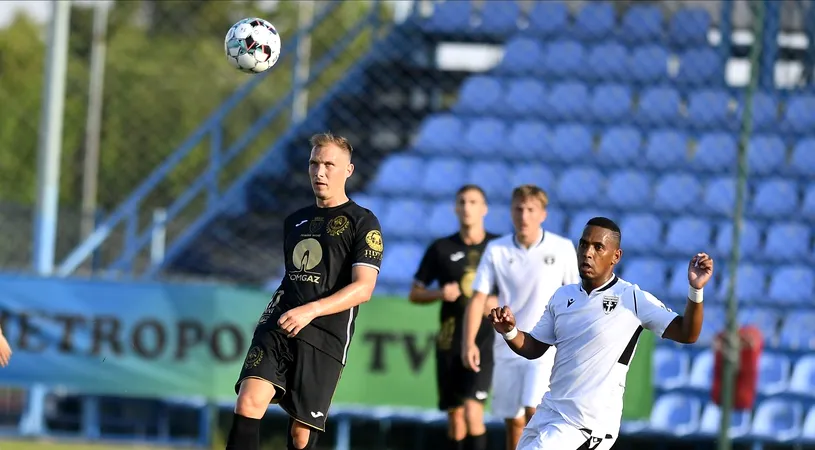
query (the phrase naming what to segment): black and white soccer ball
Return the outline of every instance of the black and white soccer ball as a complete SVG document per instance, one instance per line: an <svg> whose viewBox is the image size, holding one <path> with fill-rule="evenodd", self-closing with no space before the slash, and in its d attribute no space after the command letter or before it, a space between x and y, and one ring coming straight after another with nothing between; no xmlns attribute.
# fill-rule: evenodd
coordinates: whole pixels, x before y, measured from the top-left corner
<svg viewBox="0 0 815 450"><path fill-rule="evenodd" d="M279 58L281 49L281 42L278 32L270 22L259 18L245 18L234 24L227 32L224 43L225 53L229 62L236 68L247 73L261 73L275 65Z"/></svg>

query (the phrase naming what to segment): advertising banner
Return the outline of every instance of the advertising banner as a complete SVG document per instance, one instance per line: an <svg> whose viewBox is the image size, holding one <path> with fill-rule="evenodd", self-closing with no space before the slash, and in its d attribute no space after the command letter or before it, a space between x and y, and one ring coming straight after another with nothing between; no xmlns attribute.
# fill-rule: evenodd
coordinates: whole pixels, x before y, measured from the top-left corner
<svg viewBox="0 0 815 450"><path fill-rule="evenodd" d="M128 396L167 397L202 396L214 400L230 400L235 398L233 387L246 353L256 321L270 299L267 292L212 285L118 283L94 281L2 277L0 281L0 324L14 350L12 363L0 372L0 384L28 385L38 383L78 392ZM333 403L378 406L436 407L435 366L435 334L438 328L438 306L415 306L401 298L377 297L361 307L347 365ZM646 332L641 335L637 353L628 376L625 418L640 418L649 415L652 399L650 368L653 334Z"/></svg>

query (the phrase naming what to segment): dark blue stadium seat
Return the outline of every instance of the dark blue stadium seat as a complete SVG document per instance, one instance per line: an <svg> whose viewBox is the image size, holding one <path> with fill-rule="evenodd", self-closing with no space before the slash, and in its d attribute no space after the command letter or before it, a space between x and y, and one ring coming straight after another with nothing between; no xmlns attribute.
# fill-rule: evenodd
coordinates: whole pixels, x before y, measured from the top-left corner
<svg viewBox="0 0 815 450"><path fill-rule="evenodd" d="M811 184L806 187L803 200L801 204L800 213L803 218L811 221L815 219L815 184Z"/></svg>
<svg viewBox="0 0 815 450"><path fill-rule="evenodd" d="M653 432L675 436L683 436L693 434L698 430L701 414L701 402L698 398L677 393L668 393L662 395L655 400L651 413L648 429Z"/></svg>
<svg viewBox="0 0 815 450"><path fill-rule="evenodd" d="M578 163L592 156L593 137L588 128L582 125L573 123L567 123L555 127L552 132L550 144L551 148L551 153L545 156L544 161L572 163Z"/></svg>
<svg viewBox="0 0 815 450"><path fill-rule="evenodd" d="M466 164L459 159L441 157L429 160L426 165L425 174L420 184L416 186L421 194L431 197L452 198L457 190L465 183Z"/></svg>
<svg viewBox="0 0 815 450"><path fill-rule="evenodd" d="M738 321L741 326L748 325L752 325L758 328L762 334L765 342L773 342L777 334L780 321L780 315L777 309L769 308L749 307L740 309L738 315Z"/></svg>
<svg viewBox="0 0 815 450"><path fill-rule="evenodd" d="M726 317L723 307L705 307L705 317L700 335L695 344L700 347L707 347L711 345L716 335L724 330ZM708 360L700 354L696 359L692 368L691 377L691 383L696 387L705 389L709 389L713 374L713 363L712 359ZM697 374L703 374L708 367L710 371L706 373L706 380L694 379ZM695 367L698 364L703 364L700 368Z"/></svg>
<svg viewBox="0 0 815 450"><path fill-rule="evenodd" d="M625 13L622 18L622 22L618 34L619 38L628 43L633 44L645 44L655 42L660 42L663 38L663 15L658 5L641 5L633 4Z"/></svg>
<svg viewBox="0 0 815 450"><path fill-rule="evenodd" d="M748 169L751 175L759 175L766 176L780 173L786 168L787 156L787 149L782 139L775 135L764 134L751 137L748 143L747 151L748 163Z"/></svg>
<svg viewBox="0 0 815 450"><path fill-rule="evenodd" d="M505 46L503 58L499 64L495 69L497 73L511 75L532 75L543 61L543 49L539 41L530 38L518 37L509 41Z"/></svg>
<svg viewBox="0 0 815 450"><path fill-rule="evenodd" d="M546 111L546 90L544 84L539 80L532 78L518 78L509 80L507 84L507 91L505 101L499 105L496 114L504 116L526 119L536 116L543 116Z"/></svg>
<svg viewBox="0 0 815 450"><path fill-rule="evenodd" d="M480 186L486 193L488 200L494 201L508 199L514 186L507 183L507 180L511 179L512 175L510 168L507 164L499 161L482 160L478 160L470 164L466 178L468 184L474 184Z"/></svg>
<svg viewBox="0 0 815 450"><path fill-rule="evenodd" d="M485 219L485 228L493 233L500 234L506 234L512 232L512 225L509 205L501 204L494 205L490 205L488 213Z"/></svg>
<svg viewBox="0 0 815 450"><path fill-rule="evenodd" d="M630 89L626 86L618 84L602 84L595 87L590 103L590 109L593 119L603 124L622 124L631 116L632 110L632 94Z"/></svg>
<svg viewBox="0 0 815 450"><path fill-rule="evenodd" d="M712 229L710 223L704 220L694 217L679 217L669 222L666 236L665 249L669 252L683 256L694 254L709 248L712 235Z"/></svg>
<svg viewBox="0 0 815 450"><path fill-rule="evenodd" d="M766 218L780 218L793 215L798 210L798 194L795 182L784 179L770 179L757 185L750 212L753 215Z"/></svg>
<svg viewBox="0 0 815 450"><path fill-rule="evenodd" d="M778 115L779 111L777 100L773 95L763 92L756 92L753 97L753 107L752 112L753 132L771 132L777 129L779 119ZM745 102L743 93L740 97L736 113L737 119L740 122L745 111Z"/></svg>
<svg viewBox="0 0 815 450"><path fill-rule="evenodd" d="M414 147L420 153L430 155L449 155L458 153L462 135L464 131L464 125L460 119L450 114L441 114L432 116L424 121L419 131Z"/></svg>
<svg viewBox="0 0 815 450"><path fill-rule="evenodd" d="M526 184L535 184L550 193L555 186L555 177L551 170L542 164L528 163L520 163L513 169L511 177L511 186L515 187Z"/></svg>
<svg viewBox="0 0 815 450"><path fill-rule="evenodd" d="M630 251L640 253L644 253L658 246L662 240L662 222L653 214L642 213L640 214L631 214L624 216L620 223L623 238L622 247L626 252ZM687 285L685 289L687 292Z"/></svg>
<svg viewBox="0 0 815 450"><path fill-rule="evenodd" d="M678 91L669 87L650 87L641 92L639 103L639 109L636 114L636 120L638 124L645 126L673 126L680 122L679 114L680 98Z"/></svg>
<svg viewBox="0 0 815 450"><path fill-rule="evenodd" d="M688 143L687 137L684 133L677 130L667 129L660 129L652 132L648 135L643 164L647 168L662 170L670 169L673 170L681 169L687 165Z"/></svg>
<svg viewBox="0 0 815 450"><path fill-rule="evenodd" d="M573 213L569 216L568 225L565 236L577 243L584 229L587 222L594 217L606 217L614 219L614 215L609 213L609 211L596 208L588 208ZM562 202L558 197L558 203L573 206L566 202Z"/></svg>
<svg viewBox="0 0 815 450"><path fill-rule="evenodd" d="M646 209L652 202L652 186L653 182L651 176L646 172L631 170L623 170L616 172L610 172L606 183L605 198L602 202L610 207L628 211Z"/></svg>
<svg viewBox="0 0 815 450"><path fill-rule="evenodd" d="M463 83L457 103L453 108L453 111L459 114L472 115L491 115L501 108L503 101L504 93L502 84L497 78L484 75L476 75L466 79Z"/></svg>
<svg viewBox="0 0 815 450"><path fill-rule="evenodd" d="M762 257L765 261L790 263L803 260L809 257L811 250L811 244L812 240L811 227L799 222L774 222L767 228L765 244L763 250Z"/></svg>
<svg viewBox="0 0 815 450"><path fill-rule="evenodd" d="M408 194L415 191L416 184L420 183L424 175L424 161L420 158L415 156L401 155L393 155L388 157L384 160L371 183L371 189L377 193L398 195L403 194Z"/></svg>
<svg viewBox="0 0 815 450"><path fill-rule="evenodd" d="M428 233L431 237L436 238L451 234L458 230L458 222L455 215L454 208L454 202L449 200L442 200L433 204L430 209L429 218L425 225Z"/></svg>
<svg viewBox="0 0 815 450"><path fill-rule="evenodd" d="M548 95L546 103L547 107L543 115L550 120L561 121L574 121L584 120L588 115L588 103L589 93L586 85L576 82L569 81L553 85Z"/></svg>
<svg viewBox="0 0 815 450"><path fill-rule="evenodd" d="M642 289L649 292L658 297L662 297L667 285L667 268L665 264L661 259L653 258L632 258L625 262L621 277L627 281L636 284Z"/></svg>
<svg viewBox="0 0 815 450"><path fill-rule="evenodd" d="M728 176L726 177L717 177L709 179L704 191L703 208L710 214L730 217L734 213L733 209L735 205L736 191L736 180Z"/></svg>
<svg viewBox="0 0 815 450"><path fill-rule="evenodd" d="M530 161L541 160L545 160L551 152L551 132L543 122L531 121L515 121L509 131L507 139L502 156L508 159Z"/></svg>
<svg viewBox="0 0 815 450"><path fill-rule="evenodd" d="M624 166L629 167L637 165L641 157L642 135L636 128L628 126L613 126L605 131L602 135L598 147L598 157L603 163L613 167L619 167Z"/></svg>
<svg viewBox="0 0 815 450"><path fill-rule="evenodd" d="M558 1L548 1L544 2L535 2L529 14L529 22L527 32L540 37L548 38L561 36L568 29L569 12L565 3Z"/></svg>
<svg viewBox="0 0 815 450"><path fill-rule="evenodd" d="M802 135L803 134L811 134L813 129L815 129L815 100L815 95L807 94L801 94L790 98L786 106L786 110L782 126L785 131L789 133Z"/></svg>
<svg viewBox="0 0 815 450"><path fill-rule="evenodd" d="M470 121L465 133L463 145L459 145L459 154L469 157L494 157L500 154L505 145L507 132L505 122L495 118L481 118Z"/></svg>
<svg viewBox="0 0 815 450"><path fill-rule="evenodd" d="M722 59L718 53L711 48L701 48L697 49L690 49L684 52L680 57L680 65L675 81L678 85L689 87L702 87L717 86L722 84L724 80L724 67Z"/></svg>
<svg viewBox="0 0 815 450"><path fill-rule="evenodd" d="M653 385L662 389L672 389L682 387L687 383L688 376L690 368L690 358L688 352L668 347L659 347L654 350L652 360Z"/></svg>
<svg viewBox="0 0 815 450"><path fill-rule="evenodd" d="M815 138L810 137L802 139L796 142L791 155L788 172L798 176L802 176L815 178Z"/></svg>
<svg viewBox="0 0 815 450"><path fill-rule="evenodd" d="M761 244L761 234L759 229L753 222L745 221L742 224L740 236L740 250L742 258L749 259L755 258L760 254ZM725 222L720 224L716 232L715 245L716 255L720 258L728 258L732 251L733 222Z"/></svg>
<svg viewBox="0 0 815 450"><path fill-rule="evenodd" d="M791 365L789 359L785 355L781 354L765 352L761 356L759 362L759 373L757 387L759 393L765 395L771 395L783 393L787 388L791 369Z"/></svg>
<svg viewBox="0 0 815 450"><path fill-rule="evenodd" d="M790 265L777 268L772 275L768 290L768 296L770 301L785 304L813 303L813 294L815 290L815 275L809 267L802 265Z"/></svg>
<svg viewBox="0 0 815 450"><path fill-rule="evenodd" d="M379 276L379 281L386 284L400 285L407 289L411 286L414 274L424 253L424 249L419 244L404 242L396 242L389 245L388 251L384 252L381 270Z"/></svg>
<svg viewBox="0 0 815 450"><path fill-rule="evenodd" d="M688 8L676 11L671 17L669 23L669 41L671 45L681 48L686 47L698 47L707 45L707 34L711 24L711 19L709 14L705 9L699 8Z"/></svg>
<svg viewBox="0 0 815 450"><path fill-rule="evenodd" d="M554 207L547 207L547 215L542 227L546 230L561 235L566 235L567 231L566 227L567 217L566 213L561 209Z"/></svg>
<svg viewBox="0 0 815 450"><path fill-rule="evenodd" d="M520 16L520 5L514 1L510 0L499 2L484 2L481 14L481 21L478 32L488 35L501 37L508 36L518 31L518 20Z"/></svg>
<svg viewBox="0 0 815 450"><path fill-rule="evenodd" d="M576 41L563 39L552 42L546 47L543 59L543 63L538 69L540 74L549 79L573 79L585 72L586 60L585 49L583 45Z"/></svg>
<svg viewBox="0 0 815 450"><path fill-rule="evenodd" d="M616 20L614 8L612 2L602 2L598 1L584 3L581 9L577 12L571 32L572 35L579 39L586 41L594 41L601 40L611 35L614 30Z"/></svg>
<svg viewBox="0 0 815 450"><path fill-rule="evenodd" d="M580 76L588 80L598 82L616 82L623 81L628 79L627 68L629 56L626 48L618 43L611 42L609 43L602 43L590 48L587 58L587 64Z"/></svg>
<svg viewBox="0 0 815 450"><path fill-rule="evenodd" d="M695 205L697 205L702 197L702 188L697 178L691 175L678 173L679 174L668 174L662 177L658 180L654 189L653 209L657 211L676 213L687 211Z"/></svg>
<svg viewBox="0 0 815 450"><path fill-rule="evenodd" d="M815 441L815 406L811 406L806 414L802 426L800 435L800 439L808 445L812 445Z"/></svg>
<svg viewBox="0 0 815 450"><path fill-rule="evenodd" d="M712 132L701 135L695 152L691 160L691 164L696 170L715 173L735 173L737 158L737 143L734 137L730 134L723 132Z"/></svg>
<svg viewBox="0 0 815 450"><path fill-rule="evenodd" d="M714 375L714 360L712 350L706 349L701 351L693 357L691 365L691 370L689 378L689 387L702 390L709 390L711 385L711 381ZM703 324L703 330L702 335L706 334L706 329L712 329L704 326L708 321L708 317L713 316L715 321L723 322L722 318L723 314L721 308L714 307L712 308L705 308L705 321ZM710 342L709 337L706 342Z"/></svg>
<svg viewBox="0 0 815 450"><path fill-rule="evenodd" d="M792 370L789 386L789 392L803 396L807 395L810 396L815 392L815 355L806 355L797 360Z"/></svg>
<svg viewBox="0 0 815 450"><path fill-rule="evenodd" d="M736 278L735 295L739 302L750 303L767 302L766 291L766 281L767 275L765 270L760 266L744 263L738 265ZM724 275L716 293L717 297L722 301L726 301L730 276Z"/></svg>
<svg viewBox="0 0 815 450"><path fill-rule="evenodd" d="M556 191L557 200L559 204L569 205L570 207L588 205L595 203L599 198L604 189L604 179L602 173L596 169L587 167L574 166L565 170L561 173L557 184Z"/></svg>
<svg viewBox="0 0 815 450"><path fill-rule="evenodd" d="M688 113L688 124L692 129L704 131L711 130L716 130L733 131L737 129L738 124L730 113L729 108L729 96L726 91L715 89L704 89L697 91L691 92L689 96Z"/></svg>
<svg viewBox="0 0 815 450"><path fill-rule="evenodd" d="M796 311L787 315L782 325L779 336L779 345L783 348L794 350L815 350L815 330L812 326L815 321L815 313L810 310L807 312ZM815 379L810 382L815 384Z"/></svg>
<svg viewBox="0 0 815 450"><path fill-rule="evenodd" d="M421 238L426 237L428 231L425 225L425 221L430 211L427 204L419 200L411 199L394 199L389 202L384 215L380 217L383 234L396 236L402 239Z"/></svg>
<svg viewBox="0 0 815 450"><path fill-rule="evenodd" d="M664 47L654 44L647 44L633 49L631 56L628 60L627 64L628 68L626 78L632 82L642 85L647 85L659 83L667 79L668 73L668 52Z"/></svg>
<svg viewBox="0 0 815 450"><path fill-rule="evenodd" d="M704 408L700 424L699 434L708 437L718 436L720 432L721 416L721 411L718 405L710 401ZM751 423L751 410L732 410L730 418L730 425L728 429L728 433L731 439L737 439L749 434Z"/></svg>
<svg viewBox="0 0 815 450"><path fill-rule="evenodd" d="M434 7L433 14L426 20L421 23L422 28L427 32L444 33L460 33L468 31L473 14L472 2L468 1L447 1L439 3L433 3Z"/></svg>
<svg viewBox="0 0 815 450"><path fill-rule="evenodd" d="M773 442L786 442L796 438L800 435L801 424L803 419L803 408L799 402L787 400L782 398L769 398L760 402L755 409L750 435L753 438Z"/></svg>

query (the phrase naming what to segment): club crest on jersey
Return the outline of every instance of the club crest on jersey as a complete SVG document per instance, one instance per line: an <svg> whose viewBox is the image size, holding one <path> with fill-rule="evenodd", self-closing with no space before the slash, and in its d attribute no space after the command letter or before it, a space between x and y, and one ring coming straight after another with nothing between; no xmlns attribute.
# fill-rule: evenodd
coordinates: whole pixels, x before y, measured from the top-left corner
<svg viewBox="0 0 815 450"><path fill-rule="evenodd" d="M311 221L309 225L309 230L311 234L318 234L321 232L324 222L324 218L322 217L316 217L311 220Z"/></svg>
<svg viewBox="0 0 815 450"><path fill-rule="evenodd" d="M544 264L549 265L551 265L555 263L555 256L551 255L545 255L543 259Z"/></svg>
<svg viewBox="0 0 815 450"><path fill-rule="evenodd" d="M332 218L327 224L326 229L328 234L332 236L338 236L344 232L348 228L350 224L349 220L346 216L342 215Z"/></svg>
<svg viewBox="0 0 815 450"><path fill-rule="evenodd" d="M619 302L619 296L611 295L605 295L602 301L603 309L605 314L610 314L617 306Z"/></svg>

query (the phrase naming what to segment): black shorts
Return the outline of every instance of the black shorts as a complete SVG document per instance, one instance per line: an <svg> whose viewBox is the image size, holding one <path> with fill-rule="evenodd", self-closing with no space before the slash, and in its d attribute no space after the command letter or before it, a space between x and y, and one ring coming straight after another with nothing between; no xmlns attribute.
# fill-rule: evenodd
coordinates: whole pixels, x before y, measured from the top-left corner
<svg viewBox="0 0 815 450"><path fill-rule="evenodd" d="M278 403L292 418L317 430L324 431L329 408L344 366L340 362L309 344L299 339L287 337L279 332L270 330L256 330L235 388L238 394L241 382L248 378L257 378L268 382L275 386L276 390L272 403Z"/></svg>
<svg viewBox="0 0 815 450"><path fill-rule="evenodd" d="M481 346L481 363L479 372L473 372L464 366L459 352L443 351L437 351L436 358L436 372L439 404L439 409L446 411L463 406L465 399L474 399L483 403L487 400L490 392L493 368L492 344L485 346Z"/></svg>

